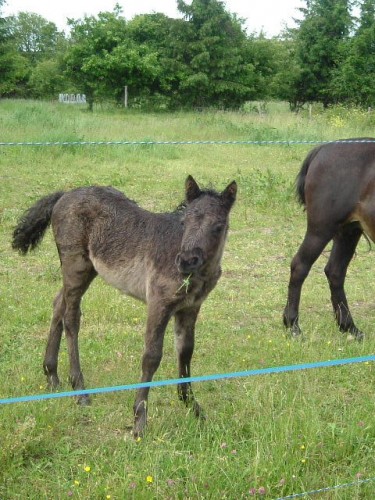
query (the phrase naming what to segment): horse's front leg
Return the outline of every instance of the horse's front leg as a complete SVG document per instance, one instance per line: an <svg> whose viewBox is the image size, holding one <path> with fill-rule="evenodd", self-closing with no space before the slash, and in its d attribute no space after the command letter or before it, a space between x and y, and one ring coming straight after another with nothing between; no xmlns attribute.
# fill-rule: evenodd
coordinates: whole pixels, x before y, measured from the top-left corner
<svg viewBox="0 0 375 500"><path fill-rule="evenodd" d="M145 347L142 360L142 373L141 382L150 382L159 366L162 358L164 336L166 327L170 318L170 313L165 310L161 310L160 304L148 305L148 314L145 338ZM147 407L149 387L138 389L133 409L134 411L134 421L133 434L135 438L142 436L146 427L147 417Z"/></svg>
<svg viewBox="0 0 375 500"><path fill-rule="evenodd" d="M195 326L198 315L199 314L200 306L180 311L175 314L175 342L178 359L179 378L186 378L191 376L191 361L194 349L195 331ZM195 399L190 382L185 383L180 383L177 388L179 397L187 406L192 405L193 410L196 417L204 417L202 409Z"/></svg>

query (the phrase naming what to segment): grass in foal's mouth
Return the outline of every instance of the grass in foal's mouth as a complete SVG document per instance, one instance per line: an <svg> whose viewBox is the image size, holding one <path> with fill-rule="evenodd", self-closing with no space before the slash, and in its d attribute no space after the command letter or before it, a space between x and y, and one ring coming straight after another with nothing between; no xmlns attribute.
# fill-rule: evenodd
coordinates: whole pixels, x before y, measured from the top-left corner
<svg viewBox="0 0 375 500"><path fill-rule="evenodd" d="M177 291L181 291L179 290L185 289L186 294L188 291L188 289L191 283L191 279L192 273L189 274L189 275L182 279L182 283L180 287L179 287Z"/></svg>
<svg viewBox="0 0 375 500"><path fill-rule="evenodd" d="M24 258L11 250L11 233L20 214L42 195L83 185L114 185L148 210L171 211L182 201L186 175L191 174L201 185L221 189L234 179L238 182L238 198L232 211L220 282L202 306L197 325L192 375L204 375L367 355L375 353L373 255L363 240L348 271L346 286L353 316L368 338L361 344L349 341L335 329L324 271L329 249L316 262L304 286L299 317L306 341L297 343L287 336L282 324L290 262L305 234L305 215L294 199L294 179L310 146L189 145L183 146L121 146L9 147L0 149L0 397L42 393L47 390L41 367L54 298L61 285L59 261L50 230L38 250ZM91 407L80 407L69 398L3 406L0 427L0 498L151 499L275 498L375 477L374 363L194 384L194 392L206 415L205 423L197 422L191 410L178 401L175 387L152 388L148 407L149 423L145 437L136 442L131 436L133 391L93 396ZM146 136L154 140L249 140L254 139L323 140L373 135L373 118L367 113L340 112L340 129L332 111L292 115L282 103L270 104L268 114L210 112L149 115L117 110L88 113L49 102L0 101L2 141L87 140L141 140ZM146 308L96 279L83 299L80 338L81 363L88 388L128 384L139 382ZM163 360L154 380L175 378L177 374L172 323L166 333ZM327 499L374 499L375 483L369 483L327 492ZM66 342L63 337L59 368L61 390L70 390ZM181 291L189 285L182 280Z"/></svg>

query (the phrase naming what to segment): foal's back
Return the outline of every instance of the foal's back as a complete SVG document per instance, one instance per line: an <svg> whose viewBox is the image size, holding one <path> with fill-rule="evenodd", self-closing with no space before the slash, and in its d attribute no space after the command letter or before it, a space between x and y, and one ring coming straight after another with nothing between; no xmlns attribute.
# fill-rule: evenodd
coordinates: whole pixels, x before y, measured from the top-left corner
<svg viewBox="0 0 375 500"><path fill-rule="evenodd" d="M111 285L130 295L146 302L149 281L158 273L162 273L167 267L169 275L174 273L174 258L178 251L181 240L181 232L178 213L156 214L143 209L119 191L111 187L86 187L67 192L58 202L54 208L51 221L56 244L62 261L76 253L80 253L86 262L90 261L97 274L101 276Z"/></svg>

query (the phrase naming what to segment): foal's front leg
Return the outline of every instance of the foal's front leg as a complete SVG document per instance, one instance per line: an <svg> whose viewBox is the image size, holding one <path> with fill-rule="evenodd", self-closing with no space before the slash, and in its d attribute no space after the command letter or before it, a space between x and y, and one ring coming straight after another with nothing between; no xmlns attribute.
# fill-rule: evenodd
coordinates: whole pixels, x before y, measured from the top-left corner
<svg viewBox="0 0 375 500"><path fill-rule="evenodd" d="M198 315L199 314L200 306L180 311L175 314L175 342L178 359L179 378L186 378L191 376L190 366L194 349L195 333L195 326ZM196 417L204 417L202 409L195 399L190 382L185 383L180 383L177 388L179 397L187 406L192 405L193 410Z"/></svg>
<svg viewBox="0 0 375 500"><path fill-rule="evenodd" d="M52 389L56 389L59 384L58 371L57 373L58 363L58 356L61 340L63 329L63 318L65 310L65 302L63 296L63 290L61 290L56 297L54 301L53 314L43 365L44 372L47 378L48 386Z"/></svg>
<svg viewBox="0 0 375 500"><path fill-rule="evenodd" d="M164 336L166 327L170 318L170 313L165 310L161 310L160 304L148 304L148 314L145 338L145 347L142 362L142 373L141 382L148 382L152 381L153 376L160 364L162 357ZM149 387L138 389L133 409L134 411L134 421L133 434L135 438L143 435L146 426L147 418L147 404L149 391Z"/></svg>

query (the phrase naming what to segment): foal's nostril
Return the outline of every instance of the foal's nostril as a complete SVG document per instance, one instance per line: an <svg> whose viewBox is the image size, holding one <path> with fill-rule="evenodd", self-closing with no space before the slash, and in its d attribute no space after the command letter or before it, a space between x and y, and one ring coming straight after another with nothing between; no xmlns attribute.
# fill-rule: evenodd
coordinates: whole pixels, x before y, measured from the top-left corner
<svg viewBox="0 0 375 500"><path fill-rule="evenodd" d="M195 256L196 257L193 257L190 261L190 265L195 267L197 266L199 262L199 258Z"/></svg>
<svg viewBox="0 0 375 500"><path fill-rule="evenodd" d="M196 251L188 251L179 253L176 257L176 264L181 273L190 273L195 271L200 268L203 262L203 257Z"/></svg>

